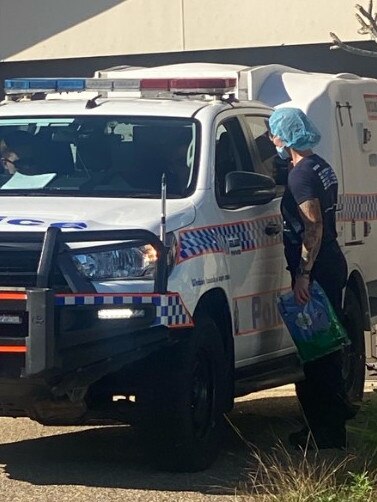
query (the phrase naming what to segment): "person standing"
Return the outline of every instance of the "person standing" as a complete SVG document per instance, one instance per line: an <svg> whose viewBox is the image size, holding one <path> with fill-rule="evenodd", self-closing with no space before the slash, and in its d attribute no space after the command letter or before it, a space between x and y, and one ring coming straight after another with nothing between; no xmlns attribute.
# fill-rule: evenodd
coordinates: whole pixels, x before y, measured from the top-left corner
<svg viewBox="0 0 377 502"><path fill-rule="evenodd" d="M321 157L313 153L312 148L319 143L321 135L309 118L299 108L279 108L274 111L269 120L270 138L281 158L291 158L291 166L288 176L288 183L282 199L281 210L284 223L284 250L295 298L298 303L303 304L310 300L309 285L311 280L316 280L324 290L339 319L342 320L342 292L347 280L347 263L337 241L336 222L336 209L338 189L337 177L331 166ZM296 392L309 426L289 436L290 441L295 447L340 448L346 447L346 436L345 423L349 415L349 408L342 371L342 352L339 350L316 360L304 364L305 380L296 384Z"/></svg>

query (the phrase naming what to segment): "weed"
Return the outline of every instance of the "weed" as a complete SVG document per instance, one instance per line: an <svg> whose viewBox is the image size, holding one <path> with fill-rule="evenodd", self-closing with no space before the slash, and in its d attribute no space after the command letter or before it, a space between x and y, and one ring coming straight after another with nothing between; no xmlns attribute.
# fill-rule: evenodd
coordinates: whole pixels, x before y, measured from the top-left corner
<svg viewBox="0 0 377 502"><path fill-rule="evenodd" d="M336 490L336 473L345 467L346 460L337 463L320 461L316 453L313 457L304 451L301 457L293 456L280 443L276 450L271 455L262 455L258 452L252 453L254 467L249 470L247 484L248 492L259 496L260 500L286 502L320 502L330 502L329 496Z"/></svg>
<svg viewBox="0 0 377 502"><path fill-rule="evenodd" d="M368 456L361 457L357 455L345 454L341 457L338 455L332 458L317 451L302 450L294 453L287 450L280 441L270 454L260 453L244 438L239 430L228 420L230 425L243 442L251 449L251 459L242 491L243 495L238 494L237 500L242 502L370 502L377 499L376 479L374 474L369 472L365 460ZM372 417L368 423L372 425ZM368 406L368 413L372 410Z"/></svg>
<svg viewBox="0 0 377 502"><path fill-rule="evenodd" d="M375 393L373 397L364 403L359 414L359 419L347 426L348 431L354 435L358 445L358 449L368 457L370 467L377 467L377 396Z"/></svg>

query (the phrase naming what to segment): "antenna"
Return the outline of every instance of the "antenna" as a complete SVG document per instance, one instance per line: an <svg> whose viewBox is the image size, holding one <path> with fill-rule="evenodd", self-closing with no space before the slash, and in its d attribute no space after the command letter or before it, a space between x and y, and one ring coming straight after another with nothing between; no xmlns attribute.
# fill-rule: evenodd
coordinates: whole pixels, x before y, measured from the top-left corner
<svg viewBox="0 0 377 502"><path fill-rule="evenodd" d="M167 194L166 176L164 172L161 179L161 212L160 233L160 239L164 245L165 247L166 243L166 192Z"/></svg>
<svg viewBox="0 0 377 502"><path fill-rule="evenodd" d="M100 105L97 102L96 104L96 100L102 97L102 94L99 94L94 97L88 100L85 107L87 109L91 109L95 108Z"/></svg>

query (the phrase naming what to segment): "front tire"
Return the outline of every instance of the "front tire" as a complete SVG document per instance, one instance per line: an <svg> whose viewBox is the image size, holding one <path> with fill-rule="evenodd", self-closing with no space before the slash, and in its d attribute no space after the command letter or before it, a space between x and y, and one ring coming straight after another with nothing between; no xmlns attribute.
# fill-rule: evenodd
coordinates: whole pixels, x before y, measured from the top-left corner
<svg viewBox="0 0 377 502"><path fill-rule="evenodd" d="M219 453L224 420L223 415L226 405L224 391L227 387L224 351L221 335L214 321L203 313L196 318L194 331L187 344L169 354L174 359L168 362L155 377L155 382L141 393L140 398L141 404L144 409L144 425L158 465L166 470L180 472L193 472L205 469L211 465Z"/></svg>

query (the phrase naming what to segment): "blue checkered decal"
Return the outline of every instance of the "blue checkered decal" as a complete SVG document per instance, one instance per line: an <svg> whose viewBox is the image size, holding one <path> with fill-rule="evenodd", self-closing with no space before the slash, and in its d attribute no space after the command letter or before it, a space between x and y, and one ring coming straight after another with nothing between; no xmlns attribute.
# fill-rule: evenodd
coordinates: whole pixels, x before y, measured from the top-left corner
<svg viewBox="0 0 377 502"><path fill-rule="evenodd" d="M150 294L121 294L117 295L85 294L59 294L55 296L55 305L57 306L104 305L113 305L132 306L153 304L156 308L156 317L152 325L155 326L162 325L170 327L184 327L193 326L192 318L184 306L179 294L168 294L164 295Z"/></svg>
<svg viewBox="0 0 377 502"><path fill-rule="evenodd" d="M337 217L339 221L358 221L377 220L377 194L346 194L339 196L339 204L342 209L338 212Z"/></svg>
<svg viewBox="0 0 377 502"><path fill-rule="evenodd" d="M173 327L193 325L192 320L184 306L179 295L163 295L165 296L153 297L152 300L156 307L156 320L155 325L164 325Z"/></svg>
<svg viewBox="0 0 377 502"><path fill-rule="evenodd" d="M282 223L280 214L249 221L244 221L221 225L181 231L180 234L180 240L179 261L182 261L205 254L222 252L228 254L232 246L239 245L242 252L251 251L258 248L274 245L281 243L281 233L277 236L268 236L265 232L265 228L268 222L278 223Z"/></svg>

